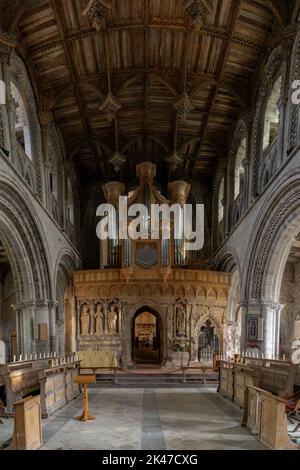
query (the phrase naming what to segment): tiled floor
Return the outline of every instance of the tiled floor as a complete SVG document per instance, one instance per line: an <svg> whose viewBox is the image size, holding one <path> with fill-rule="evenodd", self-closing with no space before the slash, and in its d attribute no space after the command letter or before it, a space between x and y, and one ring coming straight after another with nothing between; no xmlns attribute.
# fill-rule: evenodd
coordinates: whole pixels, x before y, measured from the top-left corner
<svg viewBox="0 0 300 470"><path fill-rule="evenodd" d="M241 411L235 406L215 393L215 389L202 387L184 389L168 388L152 389L122 389L118 388L106 389L90 389L90 411L97 419L87 423L81 423L73 419L81 413L81 397L43 423L43 431L44 449L54 450L58 449L91 450L187 450L262 449L256 438L240 427ZM0 442L8 439L12 431L12 422L5 420L4 425L0 425Z"/></svg>

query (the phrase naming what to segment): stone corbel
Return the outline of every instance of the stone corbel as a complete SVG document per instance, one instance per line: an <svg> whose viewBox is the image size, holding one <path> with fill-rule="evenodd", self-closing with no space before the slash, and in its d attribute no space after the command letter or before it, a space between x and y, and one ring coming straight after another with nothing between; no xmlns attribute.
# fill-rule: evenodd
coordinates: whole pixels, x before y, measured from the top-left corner
<svg viewBox="0 0 300 470"><path fill-rule="evenodd" d="M106 16L108 12L112 7L112 0L88 0L86 7L82 10L82 15L90 19L93 27L98 31L105 28L105 22Z"/></svg>

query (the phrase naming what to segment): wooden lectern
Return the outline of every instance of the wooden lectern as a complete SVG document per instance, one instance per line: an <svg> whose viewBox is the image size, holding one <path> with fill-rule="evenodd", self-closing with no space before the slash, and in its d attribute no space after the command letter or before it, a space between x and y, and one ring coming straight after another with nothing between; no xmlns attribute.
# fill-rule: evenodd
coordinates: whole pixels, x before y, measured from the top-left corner
<svg viewBox="0 0 300 470"><path fill-rule="evenodd" d="M41 405L40 402L40 396L26 398L13 404L16 411L14 425L14 435L11 443L7 450L36 450L40 449L42 445Z"/></svg>
<svg viewBox="0 0 300 470"><path fill-rule="evenodd" d="M91 384L95 384L96 382L96 376L94 375L78 375L74 380L74 382L79 384L83 386L83 413L80 417L76 418L78 420L84 422L95 420L95 417L93 417L89 415L88 401L88 385Z"/></svg>

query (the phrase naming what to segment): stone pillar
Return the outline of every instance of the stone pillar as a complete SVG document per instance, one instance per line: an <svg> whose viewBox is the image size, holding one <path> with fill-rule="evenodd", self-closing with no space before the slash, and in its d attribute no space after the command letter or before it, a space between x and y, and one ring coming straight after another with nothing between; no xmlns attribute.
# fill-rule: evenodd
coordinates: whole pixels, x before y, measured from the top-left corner
<svg viewBox="0 0 300 470"><path fill-rule="evenodd" d="M241 302L242 312L242 331L241 352L246 351L251 352L256 349L267 357L274 358L278 357L279 353L280 315L283 306L275 303L258 300L247 302ZM256 337L251 336L250 325L251 319L256 327Z"/></svg>
<svg viewBox="0 0 300 470"><path fill-rule="evenodd" d="M34 322L34 332L36 347L36 353L46 353L50 352L50 333L49 310L49 305L48 301L39 301L35 303Z"/></svg>
<svg viewBox="0 0 300 470"><path fill-rule="evenodd" d="M36 352L33 330L34 312L35 306L34 302L29 302L16 306L16 318L17 332L18 350L18 354L22 354L23 358L26 355L30 356Z"/></svg>
<svg viewBox="0 0 300 470"><path fill-rule="evenodd" d="M249 189L250 169L250 165L249 160L246 159L242 161L242 163L244 170L244 175L243 198L243 212L244 212L248 209L249 205Z"/></svg>
<svg viewBox="0 0 300 470"><path fill-rule="evenodd" d="M49 334L50 352L57 352L56 349L56 315L57 305L58 305L57 301L53 301L49 302Z"/></svg>
<svg viewBox="0 0 300 470"><path fill-rule="evenodd" d="M278 140L278 147L279 157L277 162L277 166L281 165L282 162L284 157L285 134L285 121L287 102L288 100L285 96L281 96L278 102L279 118Z"/></svg>
<svg viewBox="0 0 300 470"><path fill-rule="evenodd" d="M242 352L246 351L247 347L247 318L248 306L247 302L243 301L244 302L240 302L241 314L241 332L240 351Z"/></svg>
<svg viewBox="0 0 300 470"><path fill-rule="evenodd" d="M263 335L262 352L268 357L275 358L279 356L280 328L280 315L283 308L283 305L272 303L263 302L262 305L263 331Z"/></svg>
<svg viewBox="0 0 300 470"><path fill-rule="evenodd" d="M123 303L122 306L122 345L122 364L125 369L133 365L132 356L132 327L131 320L129 316L131 311L134 306L132 303Z"/></svg>

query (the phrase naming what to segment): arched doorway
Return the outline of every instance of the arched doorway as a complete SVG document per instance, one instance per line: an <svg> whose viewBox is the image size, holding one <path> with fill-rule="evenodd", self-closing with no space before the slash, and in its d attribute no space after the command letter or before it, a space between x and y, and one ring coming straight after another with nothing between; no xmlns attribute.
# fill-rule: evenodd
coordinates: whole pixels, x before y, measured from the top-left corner
<svg viewBox="0 0 300 470"><path fill-rule="evenodd" d="M138 310L134 316L132 328L132 357L134 362L140 364L161 364L161 342L162 334L161 327L162 323L159 314L149 307L143 307Z"/></svg>
<svg viewBox="0 0 300 470"><path fill-rule="evenodd" d="M212 318L208 318L202 325L200 328L198 339L198 362L212 362L215 354L220 354L220 335L218 329L211 319Z"/></svg>

